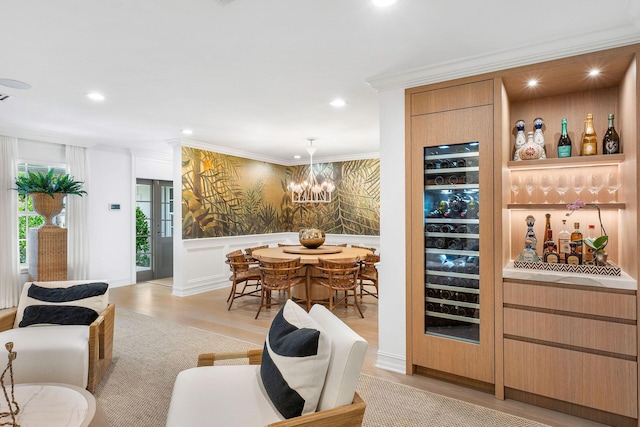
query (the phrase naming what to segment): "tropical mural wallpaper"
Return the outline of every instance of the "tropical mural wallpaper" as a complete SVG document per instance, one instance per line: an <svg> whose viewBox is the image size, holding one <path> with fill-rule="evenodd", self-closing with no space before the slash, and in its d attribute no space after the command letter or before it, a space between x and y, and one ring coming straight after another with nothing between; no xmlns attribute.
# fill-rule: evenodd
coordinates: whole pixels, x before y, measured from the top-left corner
<svg viewBox="0 0 640 427"><path fill-rule="evenodd" d="M189 239L297 231L302 228L311 227L321 228L329 234L379 235L379 159L371 159L314 164L314 170L319 177L331 177L336 186L331 203L303 204L293 203L287 187L292 180L299 181L307 176L309 165L293 166L284 166L188 147L182 147L182 239Z"/></svg>

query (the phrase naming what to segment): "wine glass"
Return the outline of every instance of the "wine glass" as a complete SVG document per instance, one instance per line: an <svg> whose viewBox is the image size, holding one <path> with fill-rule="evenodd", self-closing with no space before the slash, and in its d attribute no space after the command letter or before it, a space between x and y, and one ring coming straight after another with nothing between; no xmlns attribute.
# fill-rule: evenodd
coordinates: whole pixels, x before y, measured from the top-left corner
<svg viewBox="0 0 640 427"><path fill-rule="evenodd" d="M518 175L512 174L511 177L510 186L511 184L511 189L514 194L513 202L517 204L517 197L521 187L521 184L520 179Z"/></svg>
<svg viewBox="0 0 640 427"><path fill-rule="evenodd" d="M598 203L598 194L603 187L604 183L602 175L594 173L589 176L589 191L593 196L593 203Z"/></svg>
<svg viewBox="0 0 640 427"><path fill-rule="evenodd" d="M527 192L529 197L528 203L532 203L532 194L534 190L536 187L536 178L534 174L530 174L525 177L524 187Z"/></svg>
<svg viewBox="0 0 640 427"><path fill-rule="evenodd" d="M581 193L585 186L585 179L583 175L579 174L574 174L576 175L573 175L572 183L572 187L577 197L579 198Z"/></svg>
<svg viewBox="0 0 640 427"><path fill-rule="evenodd" d="M616 200L615 194L618 189L620 188L621 184L620 180L618 178L618 174L616 173L609 173L607 176L606 182L607 188L608 193L610 194L611 202L615 202Z"/></svg>
<svg viewBox="0 0 640 427"><path fill-rule="evenodd" d="M563 174L564 175L558 175L556 179L556 190L560 197L558 202L561 203L565 203L564 198L564 194L568 191L569 187L569 180L568 176Z"/></svg>
<svg viewBox="0 0 640 427"><path fill-rule="evenodd" d="M547 198L547 196L553 185L552 179L550 175L548 174L544 174L540 177L540 181L539 185L544 195L544 203L548 203Z"/></svg>

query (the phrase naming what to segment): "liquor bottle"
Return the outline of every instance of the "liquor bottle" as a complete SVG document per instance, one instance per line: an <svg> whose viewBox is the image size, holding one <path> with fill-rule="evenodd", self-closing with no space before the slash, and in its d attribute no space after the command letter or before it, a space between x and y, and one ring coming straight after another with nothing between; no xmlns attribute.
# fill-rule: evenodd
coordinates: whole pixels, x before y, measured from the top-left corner
<svg viewBox="0 0 640 427"><path fill-rule="evenodd" d="M577 246L576 242L570 242L571 250L566 259L566 264L580 265L582 262L582 254L577 252Z"/></svg>
<svg viewBox="0 0 640 427"><path fill-rule="evenodd" d="M536 251L532 246L532 242L531 239L525 239L525 249L520 253L519 257L519 261L532 263L533 262L538 262L539 258Z"/></svg>
<svg viewBox="0 0 640 427"><path fill-rule="evenodd" d="M521 160L519 154L520 149L525 145L526 139L524 131L525 127L525 122L522 120L518 120L516 123L517 133L515 141L515 147L514 156L513 160L516 161Z"/></svg>
<svg viewBox="0 0 640 427"><path fill-rule="evenodd" d="M550 236L552 233L551 229L550 220L551 215L548 213L544 215L546 219L545 224L545 228L543 242L544 247L546 247L547 242L550 240Z"/></svg>
<svg viewBox="0 0 640 427"><path fill-rule="evenodd" d="M551 263L560 263L560 257L557 251L557 247L552 235L552 231L549 229L549 240L545 242L545 249L543 259L544 262Z"/></svg>
<svg viewBox="0 0 640 427"><path fill-rule="evenodd" d="M574 223L574 229L572 233L571 234L571 243L575 243L576 244L575 251L580 254L581 261L582 261L583 247L583 236L580 230L580 225L578 222Z"/></svg>
<svg viewBox="0 0 640 427"><path fill-rule="evenodd" d="M594 264L594 258L595 254L593 249L587 245L584 245L583 260L583 264L588 265ZM594 239L595 225L588 225L588 232L587 237Z"/></svg>
<svg viewBox="0 0 640 427"><path fill-rule="evenodd" d="M562 128L561 135L558 141L557 154L558 158L571 157L572 146L572 142L567 132L567 119L563 118L561 122L562 124Z"/></svg>
<svg viewBox="0 0 640 427"><path fill-rule="evenodd" d="M562 220L562 228L558 235L558 249L561 261L561 262L566 263L566 257L570 252L570 247L571 235L566 228L566 220Z"/></svg>
<svg viewBox="0 0 640 427"><path fill-rule="evenodd" d="M534 121L534 142L540 149L541 153L540 158L542 159L546 159L546 152L544 146L545 142L544 135L542 131L542 127L544 123L543 118L536 118Z"/></svg>
<svg viewBox="0 0 640 427"><path fill-rule="evenodd" d="M608 128L604 136L603 141L603 154L616 154L620 152L620 143L618 134L614 127L614 114L608 114Z"/></svg>
<svg viewBox="0 0 640 427"><path fill-rule="evenodd" d="M585 120L585 125L584 132L582 138L582 155L584 156L597 154L597 137L593 125L593 116L590 112Z"/></svg>

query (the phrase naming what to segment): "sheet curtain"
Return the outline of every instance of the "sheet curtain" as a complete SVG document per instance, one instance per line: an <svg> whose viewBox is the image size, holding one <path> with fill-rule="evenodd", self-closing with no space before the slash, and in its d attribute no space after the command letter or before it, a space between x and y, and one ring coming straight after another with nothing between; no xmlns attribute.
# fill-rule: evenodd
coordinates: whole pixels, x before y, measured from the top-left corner
<svg viewBox="0 0 640 427"><path fill-rule="evenodd" d="M20 271L18 255L18 202L17 191L14 190L17 173L18 142L17 138L0 135L0 308L5 308L17 306L20 290Z"/></svg>
<svg viewBox="0 0 640 427"><path fill-rule="evenodd" d="M66 223L68 231L68 247L67 251L68 275L68 280L81 280L89 278L89 242L88 197L90 197L89 184L88 179L89 175L88 156L85 148L71 145L66 145L66 154L67 172L76 180L85 182L83 188L88 194L81 197L76 195L67 195L66 200Z"/></svg>

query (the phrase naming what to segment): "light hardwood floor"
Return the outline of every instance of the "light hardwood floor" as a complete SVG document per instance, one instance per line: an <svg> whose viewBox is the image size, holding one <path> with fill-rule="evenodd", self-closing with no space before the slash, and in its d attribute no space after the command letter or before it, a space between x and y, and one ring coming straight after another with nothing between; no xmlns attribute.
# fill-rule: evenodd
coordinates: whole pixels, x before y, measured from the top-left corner
<svg viewBox="0 0 640 427"><path fill-rule="evenodd" d="M116 304L116 317L118 307L170 321L199 328L257 344L256 348L262 347L267 331L278 308L267 310L263 309L258 320L254 319L257 310L259 299L251 297L244 297L236 300L231 310L227 310L226 298L229 292L229 288L207 292L187 297L176 297L171 294L172 290L166 280L160 284L148 282L110 289L110 301ZM557 427L595 427L603 425L512 400L499 401L491 394L471 389L419 375L410 376L381 369L375 366L378 348L378 328L377 299L365 296L363 301L362 308L365 319L360 318L354 307L347 308L341 307L335 308L335 314L369 342L369 348L362 371L381 378L465 401Z"/></svg>

